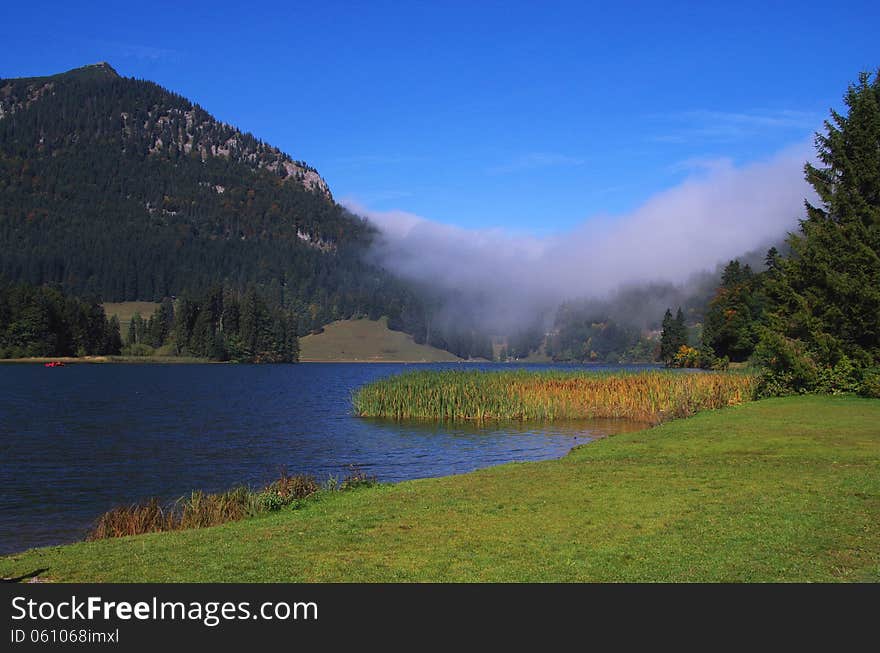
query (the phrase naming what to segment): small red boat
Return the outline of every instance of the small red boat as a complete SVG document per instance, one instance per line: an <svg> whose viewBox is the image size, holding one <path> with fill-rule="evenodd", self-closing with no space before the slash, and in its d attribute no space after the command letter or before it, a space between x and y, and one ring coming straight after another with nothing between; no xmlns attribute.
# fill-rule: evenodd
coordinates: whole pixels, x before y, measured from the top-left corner
<svg viewBox="0 0 880 653"><path fill-rule="evenodd" d="M65 365L64 362L60 361L51 361L53 362L48 362L44 364L46 368L62 367Z"/></svg>

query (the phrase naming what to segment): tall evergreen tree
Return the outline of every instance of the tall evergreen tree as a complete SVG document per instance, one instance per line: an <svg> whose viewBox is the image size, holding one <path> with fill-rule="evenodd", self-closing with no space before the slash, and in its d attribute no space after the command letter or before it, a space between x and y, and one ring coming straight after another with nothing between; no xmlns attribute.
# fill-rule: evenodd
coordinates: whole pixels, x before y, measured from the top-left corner
<svg viewBox="0 0 880 653"><path fill-rule="evenodd" d="M104 350L105 354L117 355L121 353L122 345L123 345L120 330L120 323L117 316L113 315L107 322L107 326L105 339Z"/></svg>
<svg viewBox="0 0 880 653"><path fill-rule="evenodd" d="M671 309L667 309L664 315L662 326L660 348L660 358L666 365L670 365L681 346L687 344L687 329L683 312L680 306L674 318L672 314Z"/></svg>
<svg viewBox="0 0 880 653"><path fill-rule="evenodd" d="M749 265L741 265L737 259L728 263L722 274L721 284L709 304L704 323L702 338L702 347L705 352L711 351L714 355L736 361L744 361L753 353L758 337L758 326L763 313L760 276L753 273ZM777 255L768 253L768 259Z"/></svg>
<svg viewBox="0 0 880 653"><path fill-rule="evenodd" d="M857 371L880 363L880 72L872 77L864 72L848 89L844 99L848 112L846 116L832 110L830 120L825 122L825 133L816 135L818 165L806 164L804 173L821 201L816 205L806 203L807 216L800 224L800 231L789 238L792 256L779 260L778 273L768 275L767 288L772 305L769 322L760 346L760 357L783 383L800 390L822 383L823 370L854 365Z"/></svg>
<svg viewBox="0 0 880 653"><path fill-rule="evenodd" d="M678 307L674 322L675 336L679 346L688 344L688 334L684 314L681 307Z"/></svg>

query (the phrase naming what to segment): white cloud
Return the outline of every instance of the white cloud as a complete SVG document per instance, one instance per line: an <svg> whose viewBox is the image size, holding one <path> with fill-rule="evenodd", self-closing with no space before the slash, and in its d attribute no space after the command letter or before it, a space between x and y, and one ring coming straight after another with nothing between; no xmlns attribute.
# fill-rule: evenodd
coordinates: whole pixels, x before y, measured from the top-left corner
<svg viewBox="0 0 880 653"><path fill-rule="evenodd" d="M575 297L600 297L624 285L652 281L684 282L693 274L773 242L795 229L810 190L803 178L802 165L812 155L809 142L788 148L767 160L737 167L725 158L690 167L697 170L679 185L654 196L627 215L590 217L568 233L546 237L519 234L503 229L467 229L447 225L402 211L372 211L349 201L349 208L373 221L383 234L373 252L386 267L407 279L439 286L448 291L480 293L487 298L484 308L487 321L520 319L534 312L536 306Z"/></svg>

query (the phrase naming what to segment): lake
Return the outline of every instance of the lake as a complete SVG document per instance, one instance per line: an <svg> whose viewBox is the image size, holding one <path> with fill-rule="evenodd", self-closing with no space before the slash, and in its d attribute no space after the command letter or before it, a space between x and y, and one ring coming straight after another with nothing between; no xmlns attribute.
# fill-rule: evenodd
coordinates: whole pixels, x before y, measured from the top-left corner
<svg viewBox="0 0 880 653"><path fill-rule="evenodd" d="M293 365L150 365L128 364L74 365L49 370L41 365L0 365L0 554L81 539L98 515L114 506L154 496L172 499L194 490L221 491L239 484L258 485L272 480L282 471L342 479L353 465L384 482L462 473L501 463L556 458L591 439L638 427L620 420L597 420L547 425L511 423L482 427L465 424L405 423L361 419L352 415L350 401L353 390L378 378L416 368L489 368L642 369L650 366L609 366L453 364L384 364L305 363Z"/></svg>

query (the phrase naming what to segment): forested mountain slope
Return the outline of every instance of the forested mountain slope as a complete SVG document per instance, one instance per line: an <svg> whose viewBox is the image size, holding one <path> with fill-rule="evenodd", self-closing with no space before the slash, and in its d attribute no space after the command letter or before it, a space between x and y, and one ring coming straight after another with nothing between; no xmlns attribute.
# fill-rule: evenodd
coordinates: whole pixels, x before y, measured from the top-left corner
<svg viewBox="0 0 880 653"><path fill-rule="evenodd" d="M371 227L336 203L318 171L252 136L217 120L196 104L153 83L119 76L108 64L95 64L50 77L0 80L0 277L36 285L59 284L65 291L108 301L143 300L156 301L183 293L202 293L215 286L241 290L255 286L271 304L281 306L298 316L300 333L337 319L360 315L397 315L416 300L383 271L363 262L360 254L372 237Z"/></svg>

